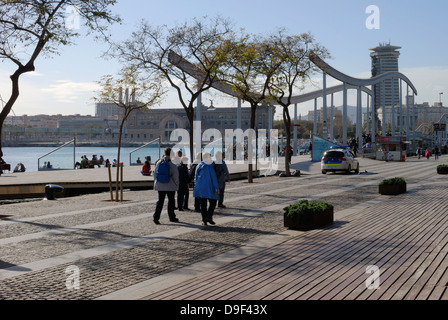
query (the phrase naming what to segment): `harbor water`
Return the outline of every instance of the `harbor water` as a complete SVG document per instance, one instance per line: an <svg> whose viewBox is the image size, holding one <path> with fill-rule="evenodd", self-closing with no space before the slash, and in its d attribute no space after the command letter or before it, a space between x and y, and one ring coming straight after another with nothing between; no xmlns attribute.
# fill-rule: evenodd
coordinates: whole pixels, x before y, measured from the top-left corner
<svg viewBox="0 0 448 320"><path fill-rule="evenodd" d="M90 161L95 154L98 158L103 155L104 160L109 159L111 165L114 160L118 158L118 147L78 147L74 148L72 144L58 150L53 147L7 147L2 149L4 155L3 158L6 162L11 165L11 172L18 163L22 163L25 167L27 172L36 172L50 161L53 169L60 169L67 170L74 169L76 162L81 162L81 157L86 156ZM120 160L125 166L136 165L138 158L143 163L148 156L151 158L151 163L154 164L164 152L165 147L159 147L159 145L152 145L138 150L134 147L125 147L121 148L120 156ZM184 155L190 160L189 148L182 148ZM214 153L214 148L204 148L209 152ZM180 149L175 149L172 151L176 152Z"/></svg>
<svg viewBox="0 0 448 320"><path fill-rule="evenodd" d="M38 161L38 159L56 149L53 147L9 147L2 150L4 154L3 159L9 164L11 164L11 172L18 163L23 163L26 169L26 172L34 172L38 171L38 162L40 167L42 167L44 163L50 161L54 168L69 169L74 169L74 162L81 161L82 156L86 155L88 159L92 159L92 155L97 155L97 157L103 156L105 160L109 159L111 163L118 157L118 147L87 147L65 148L64 150L60 150ZM121 148L120 157L120 161L126 166L130 165L130 152L136 148ZM152 153L145 152L144 154L150 155L152 162L158 159L159 148L156 148ZM142 156L139 156L143 162L145 157L142 153Z"/></svg>
<svg viewBox="0 0 448 320"><path fill-rule="evenodd" d="M103 155L104 160L109 159L111 164L118 156L118 147L82 147L71 144L58 149L54 147L6 147L2 149L4 155L3 158L6 162L11 165L11 172L18 163L22 163L25 167L27 172L38 172L46 163L50 162L53 169L58 169L69 170L74 169L76 162L81 162L81 157L86 156L90 161L95 154L98 158ZM163 154L165 148L157 144L152 144L141 148L129 147L122 147L120 154L120 162L123 162L124 166L136 165L138 158L142 163L149 156L153 165ZM224 151L220 143L212 143L203 147L203 151L210 152L213 156L215 151L220 149ZM185 145L182 149L184 155L192 162L190 158L190 150ZM309 144L302 140L298 152ZM279 151L284 146L281 141ZM176 148L172 151L176 152L180 149Z"/></svg>

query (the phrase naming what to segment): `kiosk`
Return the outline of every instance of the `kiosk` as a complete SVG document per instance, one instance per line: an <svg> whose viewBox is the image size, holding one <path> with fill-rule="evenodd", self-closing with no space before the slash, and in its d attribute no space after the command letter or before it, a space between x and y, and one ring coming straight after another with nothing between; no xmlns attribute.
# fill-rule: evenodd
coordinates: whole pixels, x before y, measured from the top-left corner
<svg viewBox="0 0 448 320"><path fill-rule="evenodd" d="M386 136L384 137L377 137L376 141L378 147L376 155L376 160L387 161L397 161L406 162L406 150L407 148L406 137Z"/></svg>

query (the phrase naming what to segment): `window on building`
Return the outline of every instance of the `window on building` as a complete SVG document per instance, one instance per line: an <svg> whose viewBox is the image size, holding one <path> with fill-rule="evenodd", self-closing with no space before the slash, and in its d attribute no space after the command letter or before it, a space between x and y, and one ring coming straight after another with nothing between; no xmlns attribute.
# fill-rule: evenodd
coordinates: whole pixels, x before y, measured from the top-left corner
<svg viewBox="0 0 448 320"><path fill-rule="evenodd" d="M171 120L169 121L168 121L165 127L165 139L168 140L169 140L170 137L172 132L176 129L178 128L177 123L175 121Z"/></svg>

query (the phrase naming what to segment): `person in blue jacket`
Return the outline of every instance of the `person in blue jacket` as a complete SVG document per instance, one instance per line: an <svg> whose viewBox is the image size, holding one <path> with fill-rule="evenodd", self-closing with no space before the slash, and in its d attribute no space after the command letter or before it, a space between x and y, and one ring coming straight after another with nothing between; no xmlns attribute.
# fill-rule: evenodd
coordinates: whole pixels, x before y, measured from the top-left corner
<svg viewBox="0 0 448 320"><path fill-rule="evenodd" d="M215 226L215 222L213 220L213 216L216 205L219 198L219 188L217 178L214 167L211 157L210 153L205 152L202 157L203 161L197 166L195 174L195 181L193 193L193 196L200 199L200 206L203 224L205 226L209 223Z"/></svg>

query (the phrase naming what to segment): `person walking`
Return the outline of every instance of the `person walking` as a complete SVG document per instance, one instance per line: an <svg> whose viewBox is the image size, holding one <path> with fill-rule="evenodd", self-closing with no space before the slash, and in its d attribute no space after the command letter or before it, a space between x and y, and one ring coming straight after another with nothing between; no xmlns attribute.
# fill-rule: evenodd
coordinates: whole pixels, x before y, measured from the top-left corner
<svg viewBox="0 0 448 320"><path fill-rule="evenodd" d="M436 160L438 160L439 154L439 149L436 145L434 152L435 161Z"/></svg>
<svg viewBox="0 0 448 320"><path fill-rule="evenodd" d="M223 159L223 155L221 151L217 151L215 154L215 160L214 164L219 188L219 194L218 207L224 208L227 207L223 204L224 198L224 194L226 182L230 182L230 176L227 165Z"/></svg>
<svg viewBox="0 0 448 320"><path fill-rule="evenodd" d="M195 174L197 166L201 163L202 154L201 152L197 152L195 156L195 160L193 162L190 167L190 181L193 182L193 186L194 184L195 178ZM193 194L194 200L194 210L197 212L201 212L200 207L200 199L196 197L195 198Z"/></svg>
<svg viewBox="0 0 448 320"><path fill-rule="evenodd" d="M425 157L426 157L428 161L429 159L431 154L429 150L427 148L425 152Z"/></svg>
<svg viewBox="0 0 448 320"><path fill-rule="evenodd" d="M184 156L181 160L181 162L178 166L179 176L179 187L177 195L177 199L178 209L179 211L190 210L188 207L189 193L189 189L190 177L188 167L188 158Z"/></svg>
<svg viewBox="0 0 448 320"><path fill-rule="evenodd" d="M217 202L219 199L219 188L217 178L214 167L211 157L210 153L203 153L203 161L197 166L195 174L195 184L193 192L193 196L200 199L200 205L202 220L202 225L206 227L208 223L215 225L213 218L214 211L216 207Z"/></svg>
<svg viewBox="0 0 448 320"><path fill-rule="evenodd" d="M179 171L176 165L171 162L171 148L167 147L164 151L164 157L156 162L155 167L155 179L154 190L158 190L158 200L156 206L155 212L153 216L153 220L155 224L160 224L159 220L166 196L168 199L168 214L170 222L179 222L175 214L175 194L179 186Z"/></svg>

